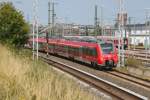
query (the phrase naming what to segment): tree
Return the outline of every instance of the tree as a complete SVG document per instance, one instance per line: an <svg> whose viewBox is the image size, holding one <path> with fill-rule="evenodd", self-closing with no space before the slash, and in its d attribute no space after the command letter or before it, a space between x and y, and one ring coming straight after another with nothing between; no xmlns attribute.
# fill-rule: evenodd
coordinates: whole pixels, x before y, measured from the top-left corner
<svg viewBox="0 0 150 100"><path fill-rule="evenodd" d="M27 42L28 36L27 34L29 33L29 26L24 19L24 17L21 11L19 11L14 7L12 3L8 2L2 2L4 3L0 3L0 42L5 43L11 44L12 45L16 47L20 47L24 45Z"/></svg>

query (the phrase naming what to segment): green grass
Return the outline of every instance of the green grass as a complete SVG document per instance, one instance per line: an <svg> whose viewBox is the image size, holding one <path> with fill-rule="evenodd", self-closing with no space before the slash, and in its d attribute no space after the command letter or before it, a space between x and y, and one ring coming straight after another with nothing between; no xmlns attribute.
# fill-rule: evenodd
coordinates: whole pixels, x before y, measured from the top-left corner
<svg viewBox="0 0 150 100"><path fill-rule="evenodd" d="M128 57L125 62L125 65L128 66L138 68L142 66L143 66L143 65L141 61L136 59L133 57Z"/></svg>
<svg viewBox="0 0 150 100"><path fill-rule="evenodd" d="M144 72L145 71L149 71L150 73L150 69L144 66L141 61L136 59L137 58L131 57L130 57L126 59L125 66L123 67L117 67L116 70L122 72L133 75L134 76L141 78L141 79L150 80L150 78L149 77L144 75L145 74L141 75L135 74L134 72L130 72L129 69L131 68L138 69Z"/></svg>
<svg viewBox="0 0 150 100"><path fill-rule="evenodd" d="M89 92L82 89L81 88L74 80L69 78L64 74L58 72L52 69L52 67L41 61L32 61L32 57L30 57L31 52L27 50L24 50L20 52L17 49L17 53L12 50L0 45L0 100L98 100L100 99Z"/></svg>

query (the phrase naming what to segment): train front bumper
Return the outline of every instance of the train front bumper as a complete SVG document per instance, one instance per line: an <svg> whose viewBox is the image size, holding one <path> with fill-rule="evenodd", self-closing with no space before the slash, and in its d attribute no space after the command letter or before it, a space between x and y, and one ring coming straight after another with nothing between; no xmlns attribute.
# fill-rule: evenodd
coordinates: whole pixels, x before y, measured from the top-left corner
<svg viewBox="0 0 150 100"><path fill-rule="evenodd" d="M117 66L117 62L116 64L113 60L105 60L102 64L98 64L98 66L108 68L115 68Z"/></svg>

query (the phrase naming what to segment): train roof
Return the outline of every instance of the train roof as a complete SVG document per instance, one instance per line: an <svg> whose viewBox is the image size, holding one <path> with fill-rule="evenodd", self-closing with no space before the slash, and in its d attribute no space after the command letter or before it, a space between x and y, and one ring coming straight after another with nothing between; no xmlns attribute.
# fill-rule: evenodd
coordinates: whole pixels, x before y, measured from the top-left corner
<svg viewBox="0 0 150 100"><path fill-rule="evenodd" d="M92 47L90 48L95 47L99 44L102 44L109 43L100 39L98 39L94 37L73 37L75 38L71 37L72 38L68 37L70 38L65 39L67 38L54 38L56 39L52 38L51 38L48 40L51 45L51 43L54 44L65 45L75 47L81 47L83 46ZM46 44L46 38L39 38L38 41L41 42L45 42ZM32 39L28 40L31 41L32 41ZM36 42L36 39L35 40Z"/></svg>
<svg viewBox="0 0 150 100"><path fill-rule="evenodd" d="M38 38L38 42L46 42L46 39L44 38ZM29 41L33 41L32 37L31 39L30 37ZM35 38L34 40L36 43L37 39L37 38Z"/></svg>
<svg viewBox="0 0 150 100"><path fill-rule="evenodd" d="M66 36L64 37L66 40L75 41L85 42L92 43L104 43L103 39L94 37L92 36Z"/></svg>

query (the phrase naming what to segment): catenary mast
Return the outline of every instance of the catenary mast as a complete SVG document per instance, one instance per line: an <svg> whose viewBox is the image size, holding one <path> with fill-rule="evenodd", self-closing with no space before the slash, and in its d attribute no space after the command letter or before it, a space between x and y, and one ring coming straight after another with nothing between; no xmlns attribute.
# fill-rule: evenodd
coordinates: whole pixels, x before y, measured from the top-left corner
<svg viewBox="0 0 150 100"><path fill-rule="evenodd" d="M35 34L36 36L36 41L39 41L38 40L38 17L37 12L38 14L38 8L37 10L38 6L38 0L34 0L33 3L33 31L32 29L33 34L32 32L33 38L33 59L35 59L34 54L35 48L35 44L36 46L36 55L38 60L38 42L36 42L36 44L35 43Z"/></svg>

